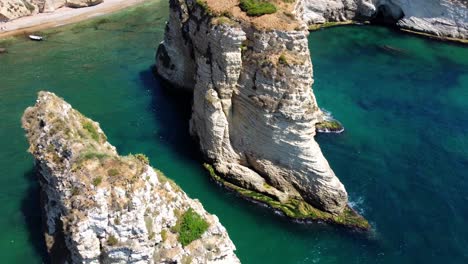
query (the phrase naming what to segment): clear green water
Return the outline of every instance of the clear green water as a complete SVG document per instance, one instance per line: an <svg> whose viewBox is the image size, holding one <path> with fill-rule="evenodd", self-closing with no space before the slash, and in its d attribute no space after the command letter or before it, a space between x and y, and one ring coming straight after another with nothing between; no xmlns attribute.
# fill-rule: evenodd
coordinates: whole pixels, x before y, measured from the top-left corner
<svg viewBox="0 0 468 264"><path fill-rule="evenodd" d="M364 235L320 224L306 225L293 223L264 208L245 201L215 185L202 168L197 146L192 143L187 132L191 100L180 95L167 93L151 73L155 47L162 39L168 8L166 1L154 2L111 16L99 23L89 22L48 32L48 41L39 43L21 39L7 43L10 53L0 56L0 212L0 255L2 263L40 263L45 261L40 222L37 185L32 174L33 160L26 152L27 144L20 126L20 117L26 106L33 104L38 90L47 89L57 93L86 115L100 122L110 141L122 154L143 152L149 156L153 164L172 178L192 197L200 199L207 210L219 216L237 247L238 256L247 263L468 263L468 173L468 48L397 34L385 28L371 27L342 27L312 33L310 39L316 82L314 89L321 106L332 112L347 128L343 135L321 135L317 138L328 160L346 186L354 206L368 218L376 230L370 234ZM390 45L403 49L403 53L387 51L380 45Z"/></svg>

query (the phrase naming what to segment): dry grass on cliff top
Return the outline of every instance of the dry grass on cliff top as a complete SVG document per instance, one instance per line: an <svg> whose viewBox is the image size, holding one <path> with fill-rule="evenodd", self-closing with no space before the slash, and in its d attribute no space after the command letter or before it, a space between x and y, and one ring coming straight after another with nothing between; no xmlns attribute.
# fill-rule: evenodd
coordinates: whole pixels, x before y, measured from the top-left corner
<svg viewBox="0 0 468 264"><path fill-rule="evenodd" d="M238 21L248 22L258 29L269 30L273 29L284 30L295 30L300 27L300 24L294 17L293 13L296 2L295 0L267 0L276 6L277 10L274 14L267 14L260 16L249 16L239 7L240 1L238 0L200 0L196 2L206 3L206 7L210 10L210 12L218 16L226 16Z"/></svg>

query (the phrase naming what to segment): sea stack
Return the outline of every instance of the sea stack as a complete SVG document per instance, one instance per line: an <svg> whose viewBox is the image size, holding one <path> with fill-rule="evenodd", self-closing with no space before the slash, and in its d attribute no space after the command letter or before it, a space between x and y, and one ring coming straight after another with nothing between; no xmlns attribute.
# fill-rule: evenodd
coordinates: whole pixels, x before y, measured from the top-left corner
<svg viewBox="0 0 468 264"><path fill-rule="evenodd" d="M215 179L248 198L264 202L293 218L322 220L365 229L369 227L368 223L348 206L348 195L343 185L330 167L314 138L317 123L324 121L324 115L318 106L312 89L313 73L307 38L308 32L306 23L295 14L299 2L291 1L271 1L275 7L264 14L252 12L245 6L241 7L239 1L221 0L170 0L170 16L167 24L164 41L160 45L156 56L157 64L157 73L175 87L193 92L193 102L190 132L196 138L207 161L206 165Z"/></svg>
<svg viewBox="0 0 468 264"><path fill-rule="evenodd" d="M235 247L217 217L206 212L200 202L189 198L175 183L168 179L160 172L150 166L147 157L141 154L124 156L119 156L115 148L109 143L99 124L85 117L56 95L49 92L40 92L35 106L27 108L21 120L30 145L29 151L34 156L41 190L46 243L53 263L240 263L234 253Z"/></svg>

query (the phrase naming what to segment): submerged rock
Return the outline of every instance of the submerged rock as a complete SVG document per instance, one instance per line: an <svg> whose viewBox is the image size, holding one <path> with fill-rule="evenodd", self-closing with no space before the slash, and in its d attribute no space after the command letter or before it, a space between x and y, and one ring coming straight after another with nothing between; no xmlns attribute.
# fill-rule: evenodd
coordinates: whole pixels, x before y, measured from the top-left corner
<svg viewBox="0 0 468 264"><path fill-rule="evenodd" d="M295 3L283 3L274 14L250 17L239 8L237 1L221 0L170 0L170 17L166 29L164 42L159 46L157 54L157 74L176 86L193 91L193 105L189 131L198 140L200 148L224 184L268 197L278 203L298 208L306 204L318 212L345 217L348 199L347 192L330 167L314 138L316 131L315 124L324 120L324 116L318 107L312 89L312 67L308 45L306 24L294 16ZM368 228L367 222L359 216L363 221L362 228Z"/></svg>
<svg viewBox="0 0 468 264"><path fill-rule="evenodd" d="M344 132L344 128L340 122L336 120L325 120L316 124L316 128L317 132L322 133L340 133Z"/></svg>
<svg viewBox="0 0 468 264"><path fill-rule="evenodd" d="M29 149L35 158L41 190L45 225L46 243L54 263L136 263L240 263L234 253L235 247L217 217L206 212L200 202L189 198L177 185L149 165L148 159L143 154L119 156L115 148L109 143L99 124L85 117L56 95L48 92L40 92L35 106L27 108L21 120L31 147Z"/></svg>
<svg viewBox="0 0 468 264"><path fill-rule="evenodd" d="M408 52L406 50L389 45L379 45L378 48L383 51L394 55L408 55Z"/></svg>
<svg viewBox="0 0 468 264"><path fill-rule="evenodd" d="M325 110L322 110L323 114L323 116L322 120L315 125L317 133L336 133L336 134L344 132L344 128L343 126L338 120L334 119L331 113Z"/></svg>

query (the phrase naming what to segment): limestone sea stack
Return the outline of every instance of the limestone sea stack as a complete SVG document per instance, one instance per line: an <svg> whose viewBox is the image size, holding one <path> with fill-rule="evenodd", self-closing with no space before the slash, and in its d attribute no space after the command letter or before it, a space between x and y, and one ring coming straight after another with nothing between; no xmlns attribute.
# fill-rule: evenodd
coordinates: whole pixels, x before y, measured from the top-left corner
<svg viewBox="0 0 468 264"><path fill-rule="evenodd" d="M108 142L99 124L85 117L56 95L49 92L40 92L35 106L27 108L21 120L30 145L29 151L34 155L40 185L44 216L46 242L53 263L240 263L234 253L235 247L217 217L206 212L200 202L189 198L175 183L168 179L160 172L150 166L147 158L143 154L119 156L115 148Z"/></svg>
<svg viewBox="0 0 468 264"><path fill-rule="evenodd" d="M156 57L158 74L174 86L194 92L190 132L198 140L201 150L208 162L207 167L215 179L246 197L266 203L291 217L305 219L318 219L368 229L368 223L348 206L348 195L343 185L333 172L314 138L317 123L324 120L324 116L318 106L312 90L313 74L307 38L307 25L293 14L297 4L293 1L269 1L276 5L273 14L249 15L239 5L239 1L225 0L170 0L170 14L163 43L159 46Z"/></svg>

